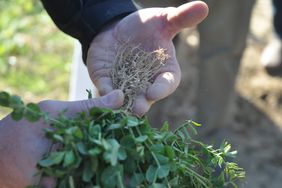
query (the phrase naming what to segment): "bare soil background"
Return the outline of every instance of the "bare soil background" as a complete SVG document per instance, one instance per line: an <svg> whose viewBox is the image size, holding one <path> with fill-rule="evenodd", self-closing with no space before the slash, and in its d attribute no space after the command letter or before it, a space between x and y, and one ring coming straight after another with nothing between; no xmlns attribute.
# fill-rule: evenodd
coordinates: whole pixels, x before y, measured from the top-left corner
<svg viewBox="0 0 282 188"><path fill-rule="evenodd" d="M241 64L240 70L238 75L236 87L237 93L235 101L235 108L227 124L219 134L221 139L224 137L230 140L238 151L239 162L245 169L247 173L247 182L240 187L253 188L282 188L282 149L281 151L282 140L282 77L269 75L260 64L260 56L263 49L271 37L272 28L271 5L271 1L259 0L256 5L253 13L247 45Z"/></svg>
<svg viewBox="0 0 282 188"><path fill-rule="evenodd" d="M228 118L226 125L218 130L212 139L216 141L224 139L228 140L238 152L238 156L239 164L246 170L247 176L246 182L239 187L248 188L282 188L282 152L281 148L282 142L282 76L272 76L267 73L260 64L260 56L264 47L271 38L272 26L272 12L271 1L263 0L258 0L254 8L250 27L250 31L247 42L247 46L242 60L240 70L237 76L236 93L232 112ZM182 69L186 71L182 78L186 83L180 85L179 90L174 93L168 100L160 103L160 107L153 107L151 114L152 120L158 118L158 121L164 121L167 119L174 123L179 123L186 118L191 118L195 117L195 103L197 79L197 69L195 63L197 58L195 53L198 41L196 32L190 30L185 32L180 36L182 39L177 48L178 59ZM177 100L184 98L188 100Z"/></svg>

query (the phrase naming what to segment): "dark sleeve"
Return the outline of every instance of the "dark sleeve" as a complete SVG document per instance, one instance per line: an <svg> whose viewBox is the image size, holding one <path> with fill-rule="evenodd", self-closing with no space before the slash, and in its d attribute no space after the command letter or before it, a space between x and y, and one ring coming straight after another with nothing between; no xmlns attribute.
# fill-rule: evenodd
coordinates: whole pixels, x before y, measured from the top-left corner
<svg viewBox="0 0 282 188"><path fill-rule="evenodd" d="M112 20L116 18L125 16L128 14L137 10L131 0L42 0L44 6L48 13L51 17L57 26L64 32L79 40L82 45L83 57L85 63L88 49L91 42L95 36L104 25Z"/></svg>

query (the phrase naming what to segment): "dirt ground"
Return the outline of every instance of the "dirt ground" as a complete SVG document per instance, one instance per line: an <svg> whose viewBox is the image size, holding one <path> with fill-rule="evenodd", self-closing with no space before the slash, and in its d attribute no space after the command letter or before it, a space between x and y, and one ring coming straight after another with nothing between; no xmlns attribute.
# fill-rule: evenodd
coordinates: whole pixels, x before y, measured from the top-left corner
<svg viewBox="0 0 282 188"><path fill-rule="evenodd" d="M259 0L254 10L251 26L251 31L248 40L248 44L242 62L236 86L237 92L235 112L228 126L228 137L234 145L239 150L239 162L246 169L247 175L247 182L241 187L252 188L278 188L282 187L282 150L280 149L282 142L282 76L270 76L259 63L260 54L270 37L271 29L271 1Z"/></svg>
<svg viewBox="0 0 282 188"><path fill-rule="evenodd" d="M233 111L225 126L218 131L216 137L221 140L226 138L238 152L238 160L240 165L246 170L247 177L246 182L239 187L248 188L282 188L282 151L280 148L282 145L282 76L272 76L267 73L260 64L260 56L263 49L271 37L272 26L271 17L271 1L262 0L258 0L254 9L251 22L250 31L247 42L247 46L241 64L240 70L237 76L235 104ZM193 52L193 45L197 45L197 38L193 33L187 37L187 42L191 45L183 44L177 49L181 49L176 53L180 54L177 60L186 62L181 64L181 68L191 71L187 74L183 75L182 79L189 80L185 85L180 85L181 92L177 91L173 95L174 100L168 100L162 103L160 108L157 107L152 109L152 117L156 118L158 114L162 114L161 121L168 119L174 122L179 122L179 118L195 116L195 93L191 92L196 88L197 67L191 63L187 62L189 58L193 63L193 58L196 58ZM183 98L183 94L187 100L178 101L174 98Z"/></svg>
<svg viewBox="0 0 282 188"><path fill-rule="evenodd" d="M247 175L247 181L240 187L253 188L282 188L282 152L281 148L282 142L282 76L270 76L259 63L260 55L264 47L270 38L271 29L271 1L261 0L257 2L253 12L250 33L238 76L236 87L237 92L234 112L221 134L225 135L238 151L238 156L240 165L245 168Z"/></svg>

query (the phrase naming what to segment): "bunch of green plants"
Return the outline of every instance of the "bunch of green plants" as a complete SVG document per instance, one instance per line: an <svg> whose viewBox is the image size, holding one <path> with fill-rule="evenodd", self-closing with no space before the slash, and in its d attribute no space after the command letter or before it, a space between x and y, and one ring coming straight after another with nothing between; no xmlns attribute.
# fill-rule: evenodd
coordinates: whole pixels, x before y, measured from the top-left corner
<svg viewBox="0 0 282 188"><path fill-rule="evenodd" d="M133 188L163 188L167 187L188 188L216 188L232 186L237 187L239 180L243 179L245 175L244 170L235 163L229 161L236 156L236 151L231 151L231 145L225 142L217 149L193 139L191 135L196 134L195 128L200 125L192 121L187 121L172 132L169 128L168 123L164 123L161 129L154 129L146 117L140 118L129 115L122 111L114 111L109 109L97 108L93 108L86 112L79 113L74 117L66 117L62 111L56 118L49 117L48 113L41 110L38 105L31 103L25 105L21 99L17 96L12 96L5 92L0 92L0 106L9 107L13 110L11 114L12 118L17 121L24 118L32 122L37 122L41 117L50 127L45 130L45 135L54 145L59 143L60 147L55 151L49 150L38 163L38 171L41 176L52 177L56 179L58 188L122 188L126 187ZM40 185L35 185L31 187L40 187Z"/></svg>

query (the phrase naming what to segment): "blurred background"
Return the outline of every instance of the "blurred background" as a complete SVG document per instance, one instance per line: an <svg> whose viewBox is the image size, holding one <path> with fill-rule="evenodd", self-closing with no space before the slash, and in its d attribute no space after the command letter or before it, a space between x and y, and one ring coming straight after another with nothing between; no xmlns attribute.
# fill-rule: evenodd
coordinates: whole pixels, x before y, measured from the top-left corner
<svg viewBox="0 0 282 188"><path fill-rule="evenodd" d="M24 100L29 101L37 102L44 99L68 99L68 88L70 67L73 51L73 39L58 31L52 21L43 8L40 1L36 0L1 0L0 3L0 90L4 90L17 95L21 96ZM8 111L0 108L0 119Z"/></svg>
<svg viewBox="0 0 282 188"><path fill-rule="evenodd" d="M247 46L242 59L236 83L236 94L233 112L229 118L226 125L217 132L215 138L229 140L239 152L239 163L247 170L247 181L240 187L253 188L280 188L282 183L282 152L280 148L282 144L282 78L278 76L270 76L259 63L261 52L270 39L272 30L272 6L270 0L257 0L252 13L250 28L247 39ZM73 56L74 40L65 35L56 28L38 0L0 0L0 91L4 90L20 96L27 102L36 102L46 99L68 100L70 73ZM160 121L168 118L182 121L195 116L195 103L197 76L197 68L194 61L197 57L196 51L199 41L197 32L188 29L181 34L182 43L178 43L178 57L180 62L190 60L183 67L189 71L184 76L187 81L185 86L189 92L185 93L187 104L185 108L176 108L171 112L176 93L166 104L168 108L163 107L162 111L156 110L158 107L152 110L152 115L157 113L161 115ZM0 119L8 113L7 109L0 108Z"/></svg>

